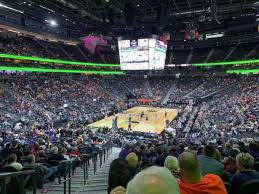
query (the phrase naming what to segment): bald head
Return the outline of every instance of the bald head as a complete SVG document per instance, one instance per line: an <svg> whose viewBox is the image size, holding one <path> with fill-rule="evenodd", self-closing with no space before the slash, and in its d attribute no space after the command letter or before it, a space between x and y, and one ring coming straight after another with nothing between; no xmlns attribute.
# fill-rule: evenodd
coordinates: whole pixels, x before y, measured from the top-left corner
<svg viewBox="0 0 259 194"><path fill-rule="evenodd" d="M168 168L171 172L178 172L179 170L179 163L177 158L173 156L167 156L167 158L166 158L164 163L164 167Z"/></svg>
<svg viewBox="0 0 259 194"><path fill-rule="evenodd" d="M184 152L180 155L178 159L180 168L180 174L183 181L192 183L200 181L201 177L201 173L200 166L197 156L194 152L188 151L189 152Z"/></svg>
<svg viewBox="0 0 259 194"><path fill-rule="evenodd" d="M124 187L120 186L119 186L115 188L109 193L112 194L125 194L126 193L126 189Z"/></svg>
<svg viewBox="0 0 259 194"><path fill-rule="evenodd" d="M125 194L162 194L160 193L167 194L179 194L179 188L176 180L169 170L163 167L151 167L145 170L144 170L135 176L133 180L130 181L127 187L127 193Z"/></svg>
<svg viewBox="0 0 259 194"><path fill-rule="evenodd" d="M126 160L128 163L130 167L135 167L133 168L137 167L139 161L138 160L138 156L133 152L132 152L128 154L126 158Z"/></svg>

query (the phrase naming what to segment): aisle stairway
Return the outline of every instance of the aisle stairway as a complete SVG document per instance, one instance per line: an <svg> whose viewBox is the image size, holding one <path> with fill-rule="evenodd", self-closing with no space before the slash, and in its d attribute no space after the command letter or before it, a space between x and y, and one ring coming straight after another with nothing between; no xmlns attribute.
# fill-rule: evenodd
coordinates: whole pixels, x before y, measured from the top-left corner
<svg viewBox="0 0 259 194"><path fill-rule="evenodd" d="M153 98L154 96L151 86L148 80L145 81L145 86L147 93L150 98Z"/></svg>
<svg viewBox="0 0 259 194"><path fill-rule="evenodd" d="M175 84L172 84L169 90L166 95L162 101L162 104L166 104L170 97L170 96L174 90L175 88Z"/></svg>
<svg viewBox="0 0 259 194"><path fill-rule="evenodd" d="M111 162L118 157L120 150L119 148L113 148L113 151L106 163L101 167L103 168L98 169L97 174L91 177L87 182L86 186L85 186L80 190L78 194L107 194L108 179L108 175Z"/></svg>
<svg viewBox="0 0 259 194"><path fill-rule="evenodd" d="M86 179L86 185L84 185L84 174L83 169L79 168L78 166L71 180L71 194L106 194L107 192L107 187L108 177L109 167L111 162L118 157L120 150L119 148L113 148L113 150L108 159L102 166L103 167L99 168L99 158L98 156L97 165L97 172L94 176L94 166L91 160L90 163L88 170L88 175L89 177L87 181ZM59 185L56 183L55 184L51 183L44 184L44 188L48 188L48 194L64 194L64 186L63 184ZM37 194L40 194L42 190L37 190ZM32 194L32 191L28 191L30 192L25 192L28 194ZM67 183L67 188L68 188L68 182ZM67 193L69 193L67 189Z"/></svg>

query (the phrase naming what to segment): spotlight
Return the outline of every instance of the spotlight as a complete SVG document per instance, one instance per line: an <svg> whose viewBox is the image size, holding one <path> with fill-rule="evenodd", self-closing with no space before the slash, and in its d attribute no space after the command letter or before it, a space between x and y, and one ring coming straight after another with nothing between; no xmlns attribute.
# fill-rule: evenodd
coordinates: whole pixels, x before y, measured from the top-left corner
<svg viewBox="0 0 259 194"><path fill-rule="evenodd" d="M57 26L58 25L56 21L54 20L49 20L49 24L52 26Z"/></svg>

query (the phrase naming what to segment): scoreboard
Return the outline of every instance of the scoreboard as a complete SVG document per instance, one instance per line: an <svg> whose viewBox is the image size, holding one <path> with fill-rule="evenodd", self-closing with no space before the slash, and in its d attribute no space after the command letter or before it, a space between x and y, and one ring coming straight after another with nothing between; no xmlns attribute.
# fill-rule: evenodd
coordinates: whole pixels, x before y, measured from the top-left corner
<svg viewBox="0 0 259 194"><path fill-rule="evenodd" d="M159 40L152 38L147 38L143 39L123 40L119 40L118 43L120 59L121 69L124 70L159 70L164 69L165 63L166 53L167 49L167 45L163 42Z"/></svg>

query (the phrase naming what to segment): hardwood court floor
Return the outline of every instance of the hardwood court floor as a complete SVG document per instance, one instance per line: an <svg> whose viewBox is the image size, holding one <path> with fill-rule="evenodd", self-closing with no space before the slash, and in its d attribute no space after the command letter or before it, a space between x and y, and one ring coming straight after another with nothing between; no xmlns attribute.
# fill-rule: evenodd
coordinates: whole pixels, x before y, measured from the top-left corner
<svg viewBox="0 0 259 194"><path fill-rule="evenodd" d="M152 107L136 107L129 109L123 113L118 114L118 127L123 129L126 130L128 129L128 120L130 114L132 122L131 126L133 131L138 131L156 133L160 134L163 130L165 128L166 120L170 122L175 119L178 113L177 109L158 108ZM105 127L112 128L112 121L114 116L111 116L107 118L88 125L90 127ZM140 114L144 111L144 115L143 118L140 118ZM165 118L165 111L167 114L167 118ZM148 116L148 120L146 120L147 115Z"/></svg>

